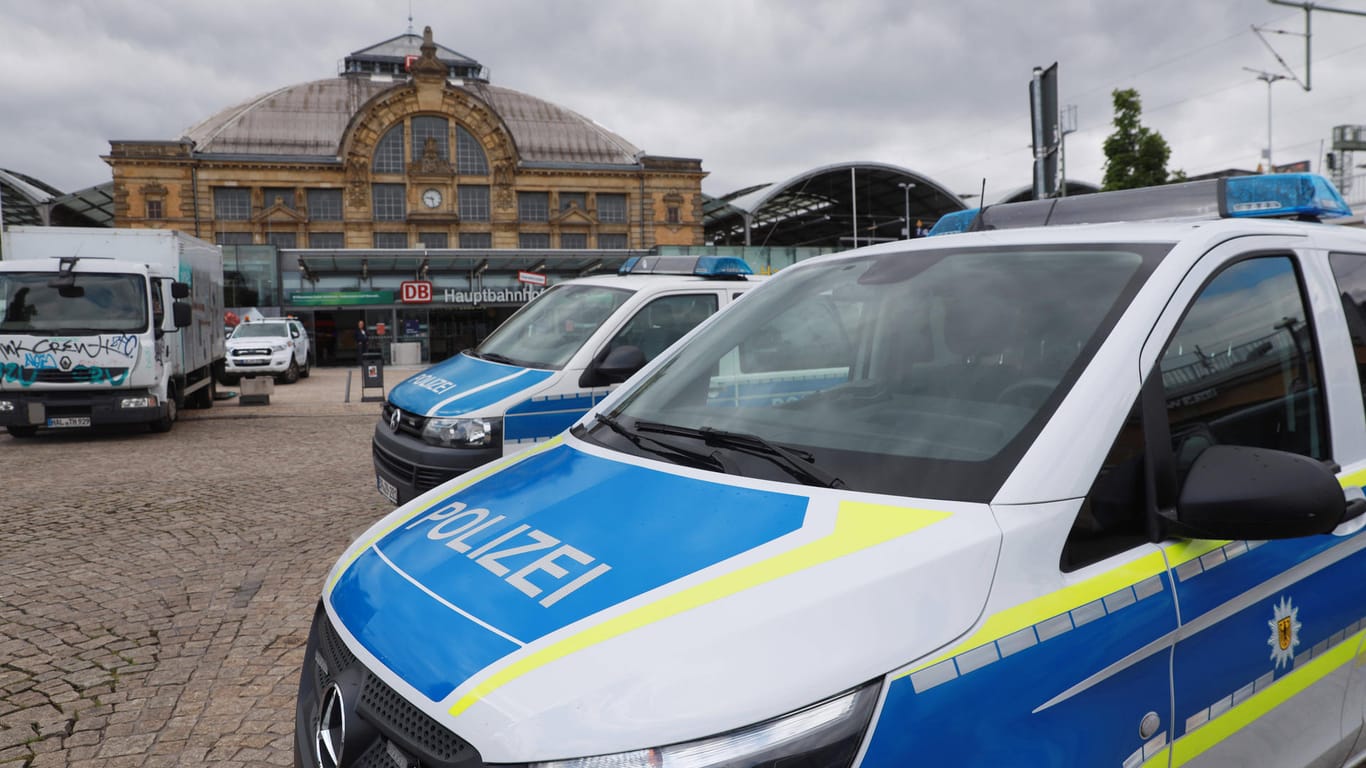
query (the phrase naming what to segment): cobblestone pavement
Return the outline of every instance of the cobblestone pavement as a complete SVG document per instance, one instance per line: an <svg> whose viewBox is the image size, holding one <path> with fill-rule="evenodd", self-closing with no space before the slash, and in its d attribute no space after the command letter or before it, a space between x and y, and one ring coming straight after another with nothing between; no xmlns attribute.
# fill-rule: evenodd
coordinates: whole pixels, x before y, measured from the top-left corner
<svg viewBox="0 0 1366 768"><path fill-rule="evenodd" d="M347 369L316 369L310 378L276 389L268 406L245 406L228 399L205 411L185 411L172 432L160 436L137 429L40 433L35 439L16 440L0 431L0 483L6 504L0 510L0 768L63 766L291 765L295 693L307 630L325 573L346 544L389 509L375 491L368 444L380 403L360 401L359 371L351 371L350 403L345 402ZM385 378L391 384L410 372L389 370Z"/></svg>

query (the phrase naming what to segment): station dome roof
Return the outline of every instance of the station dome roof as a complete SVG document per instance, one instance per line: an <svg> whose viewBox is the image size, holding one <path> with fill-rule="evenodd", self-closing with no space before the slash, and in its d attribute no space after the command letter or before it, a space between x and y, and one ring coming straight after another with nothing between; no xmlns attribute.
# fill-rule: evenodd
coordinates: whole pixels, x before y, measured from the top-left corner
<svg viewBox="0 0 1366 768"><path fill-rule="evenodd" d="M347 127L368 102L389 90L408 86L407 64L417 58L424 38L408 33L347 56L339 76L283 87L220 111L188 129L184 136L194 142L197 154L244 156L290 159L337 160ZM573 111L531 95L489 84L478 61L437 45L437 58L447 66L447 83L486 105L505 124L523 163L551 163L635 165L642 151L614 132Z"/></svg>

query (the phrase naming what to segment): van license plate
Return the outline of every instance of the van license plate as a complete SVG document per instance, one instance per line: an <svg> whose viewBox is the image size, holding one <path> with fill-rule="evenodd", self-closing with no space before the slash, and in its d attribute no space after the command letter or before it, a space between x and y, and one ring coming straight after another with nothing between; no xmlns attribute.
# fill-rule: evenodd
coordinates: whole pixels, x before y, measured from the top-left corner
<svg viewBox="0 0 1366 768"><path fill-rule="evenodd" d="M380 494L393 504L397 504L398 493L397 488L382 477L377 475L376 478L376 486Z"/></svg>
<svg viewBox="0 0 1366 768"><path fill-rule="evenodd" d="M51 417L46 420L46 427L53 428L86 427L92 426L90 417Z"/></svg>

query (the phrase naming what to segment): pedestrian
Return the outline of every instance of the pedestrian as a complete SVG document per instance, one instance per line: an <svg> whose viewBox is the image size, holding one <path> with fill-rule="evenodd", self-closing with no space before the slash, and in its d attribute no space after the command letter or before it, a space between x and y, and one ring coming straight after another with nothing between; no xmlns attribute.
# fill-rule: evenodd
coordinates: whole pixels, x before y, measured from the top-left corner
<svg viewBox="0 0 1366 768"><path fill-rule="evenodd" d="M356 344L358 359L364 356L367 350L368 342L368 338L364 320L359 320L356 332Z"/></svg>

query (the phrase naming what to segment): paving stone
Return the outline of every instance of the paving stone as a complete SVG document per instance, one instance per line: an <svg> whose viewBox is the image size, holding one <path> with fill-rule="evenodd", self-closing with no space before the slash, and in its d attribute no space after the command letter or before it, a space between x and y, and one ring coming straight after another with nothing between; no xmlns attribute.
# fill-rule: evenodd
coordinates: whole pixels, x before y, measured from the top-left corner
<svg viewBox="0 0 1366 768"><path fill-rule="evenodd" d="M294 698L306 635L322 578L349 541L390 509L374 490L369 445L379 403L343 402L346 369L323 369L294 385L278 387L268 407L239 410L227 400L206 411L188 410L170 433L156 436L137 429L49 432L21 441L0 433L7 506L26 512L0 518L0 768L48 768L52 766L287 766L292 764Z"/></svg>

